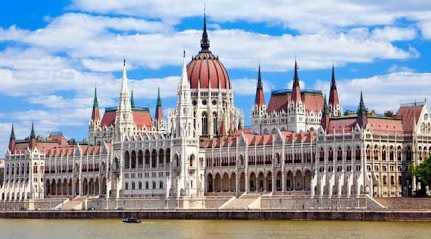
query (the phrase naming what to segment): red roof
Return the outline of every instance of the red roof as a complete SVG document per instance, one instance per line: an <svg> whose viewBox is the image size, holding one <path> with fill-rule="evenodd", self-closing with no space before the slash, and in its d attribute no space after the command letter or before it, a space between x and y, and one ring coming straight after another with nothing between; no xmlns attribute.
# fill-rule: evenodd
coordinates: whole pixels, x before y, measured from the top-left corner
<svg viewBox="0 0 431 239"><path fill-rule="evenodd" d="M214 56L211 52L200 52L197 56L193 57L192 61L188 64L187 69L188 76L190 83L190 87L193 89L197 89L199 84L199 88L206 89L210 87L214 89L220 88L225 89L230 89L231 86L228 74L223 64L219 61L218 57Z"/></svg>
<svg viewBox="0 0 431 239"><path fill-rule="evenodd" d="M412 133L414 127L417 123L420 117L424 105L418 105L415 104L411 105L401 106L398 112L398 116L401 118L404 131L408 133Z"/></svg>
<svg viewBox="0 0 431 239"><path fill-rule="evenodd" d="M133 109L133 119L135 124L140 128L151 128L152 126L152 119L149 111L145 110L141 110ZM105 111L101 122L103 126L107 127L114 126L115 124L116 115L116 111Z"/></svg>
<svg viewBox="0 0 431 239"><path fill-rule="evenodd" d="M301 91L301 98L306 110L308 111L319 112L323 110L324 100L321 92L313 91ZM282 92L272 92L270 100L268 106L268 112L278 112L282 110L286 110L290 102L291 98L291 91L284 91Z"/></svg>

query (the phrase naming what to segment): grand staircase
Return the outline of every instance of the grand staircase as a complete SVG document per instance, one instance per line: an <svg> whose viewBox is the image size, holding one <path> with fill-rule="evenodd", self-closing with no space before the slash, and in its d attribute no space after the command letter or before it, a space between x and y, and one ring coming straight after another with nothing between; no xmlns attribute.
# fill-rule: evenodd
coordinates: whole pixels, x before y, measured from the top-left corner
<svg viewBox="0 0 431 239"><path fill-rule="evenodd" d="M261 195L259 194L244 194L239 197L238 198L234 197L221 206L220 209L255 209L260 208L260 203Z"/></svg>

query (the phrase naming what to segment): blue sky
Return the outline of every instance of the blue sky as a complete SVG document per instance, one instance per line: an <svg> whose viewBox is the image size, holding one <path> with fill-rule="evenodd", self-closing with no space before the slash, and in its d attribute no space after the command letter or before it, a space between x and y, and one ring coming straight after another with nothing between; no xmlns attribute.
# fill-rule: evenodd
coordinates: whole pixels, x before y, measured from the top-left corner
<svg viewBox="0 0 431 239"><path fill-rule="evenodd" d="M122 58L126 58L128 63L130 84L134 90L137 104L150 107L153 114L157 87L161 87L164 108L167 112L174 107L176 86L181 70L181 51L186 48L188 58L198 53L202 24L203 1L195 0L132 0L126 1L82 0L30 1L19 0L4 2L0 11L0 113L0 148L5 149L12 122L16 125L17 137L22 138L29 134L31 122L35 122L37 133L43 135L53 131L62 131L66 136L81 139L86 136L92 98L93 88L97 86L100 96L99 101L102 107L115 106L119 93L119 81ZM236 94L235 103L243 112L248 125L255 91L257 64L262 64L266 100L269 100L270 90L290 88L294 58L299 61L300 77L304 88L328 91L331 65L336 65L337 82L344 110L350 110L356 107L360 90L364 91L367 106L379 112L390 110L396 111L400 103L422 101L429 96L431 84L431 41L431 2L424 0L410 0L408 6L401 0L380 1L336 0L314 1L272 0L264 1L252 0L246 1L206 0L211 49L227 67Z"/></svg>

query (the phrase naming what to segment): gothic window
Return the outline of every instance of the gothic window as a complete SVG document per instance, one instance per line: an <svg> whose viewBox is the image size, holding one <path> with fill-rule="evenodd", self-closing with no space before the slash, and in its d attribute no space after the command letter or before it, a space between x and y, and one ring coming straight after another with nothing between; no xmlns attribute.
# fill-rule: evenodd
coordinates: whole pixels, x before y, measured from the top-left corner
<svg viewBox="0 0 431 239"><path fill-rule="evenodd" d="M333 161L333 150L331 146L329 149L328 157L328 161Z"/></svg>
<svg viewBox="0 0 431 239"><path fill-rule="evenodd" d="M163 149L160 149L159 152L159 156L158 154L159 158L159 165L163 165L164 163L164 153Z"/></svg>
<svg viewBox="0 0 431 239"><path fill-rule="evenodd" d="M145 163L146 167L149 167L150 163L150 154L149 150L146 150L145 153Z"/></svg>
<svg viewBox="0 0 431 239"><path fill-rule="evenodd" d="M350 161L352 157L352 152L350 147L349 145L347 149L346 160Z"/></svg>
<svg viewBox="0 0 431 239"><path fill-rule="evenodd" d="M343 148L339 147L337 153L337 161L341 161L342 160L342 156L343 152L342 154L342 149Z"/></svg>
<svg viewBox="0 0 431 239"><path fill-rule="evenodd" d="M167 160L165 160L167 165L171 164L170 163L170 149L168 149L170 148L166 149L166 157L165 155L166 159Z"/></svg>
<svg viewBox="0 0 431 239"><path fill-rule="evenodd" d="M193 167L194 163L194 157L193 153L190 157L190 162L189 163L190 167Z"/></svg>
<svg viewBox="0 0 431 239"><path fill-rule="evenodd" d="M218 135L218 120L217 113L214 112L213 115L213 135Z"/></svg>
<svg viewBox="0 0 431 239"><path fill-rule="evenodd" d="M202 115L202 135L204 136L208 135L208 116L206 112L203 112Z"/></svg>
<svg viewBox="0 0 431 239"><path fill-rule="evenodd" d="M320 150L319 157L319 161L323 162L324 160L324 150L322 147Z"/></svg>
<svg viewBox="0 0 431 239"><path fill-rule="evenodd" d="M142 150L139 150L138 155L138 168L143 168L143 154Z"/></svg>
<svg viewBox="0 0 431 239"><path fill-rule="evenodd" d="M152 168L156 168L157 166L157 151L155 150L152 151L152 155L151 159L152 158L151 162Z"/></svg>
<svg viewBox="0 0 431 239"><path fill-rule="evenodd" d="M136 168L136 152L133 150L131 154L131 168L134 169Z"/></svg>
<svg viewBox="0 0 431 239"><path fill-rule="evenodd" d="M128 169L130 166L130 160L129 153L127 150L124 155L124 163L125 161L124 166L124 168Z"/></svg>
<svg viewBox="0 0 431 239"><path fill-rule="evenodd" d="M360 146L357 146L356 149L355 156L356 160L359 160L357 161L361 160L361 151Z"/></svg>

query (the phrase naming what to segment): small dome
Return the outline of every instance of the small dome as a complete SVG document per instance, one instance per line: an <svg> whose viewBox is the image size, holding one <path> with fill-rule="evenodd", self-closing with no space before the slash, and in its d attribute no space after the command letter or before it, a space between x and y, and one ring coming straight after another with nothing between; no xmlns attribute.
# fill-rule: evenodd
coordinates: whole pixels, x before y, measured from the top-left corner
<svg viewBox="0 0 431 239"><path fill-rule="evenodd" d="M202 89L206 89L210 87L213 89L231 89L231 86L228 74L223 64L219 60L217 56L213 55L209 48L210 46L207 32L206 23L206 18L204 15L204 24L201 42L201 50L198 55L193 57L191 62L187 66L187 70L188 76L190 83L191 89L197 89L198 87Z"/></svg>

